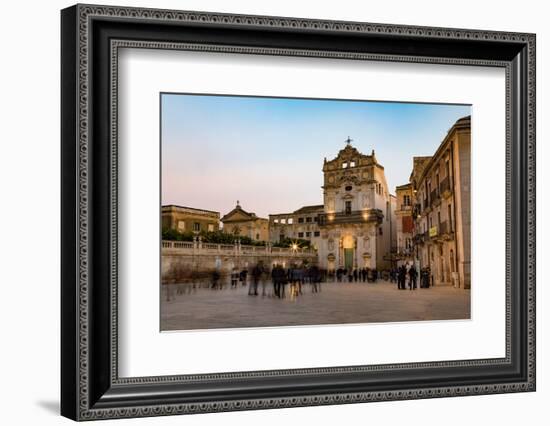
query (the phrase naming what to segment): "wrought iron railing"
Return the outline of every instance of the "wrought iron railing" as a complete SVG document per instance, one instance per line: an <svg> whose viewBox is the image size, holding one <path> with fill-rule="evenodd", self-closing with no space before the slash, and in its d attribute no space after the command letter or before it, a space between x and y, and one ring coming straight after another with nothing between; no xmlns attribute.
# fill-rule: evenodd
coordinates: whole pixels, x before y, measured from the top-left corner
<svg viewBox="0 0 550 426"><path fill-rule="evenodd" d="M430 204L433 205L439 201L440 201L440 195L438 189L431 191L430 198Z"/></svg>
<svg viewBox="0 0 550 426"><path fill-rule="evenodd" d="M451 192L450 178L447 176L441 181L440 186L440 193L444 195L452 193Z"/></svg>

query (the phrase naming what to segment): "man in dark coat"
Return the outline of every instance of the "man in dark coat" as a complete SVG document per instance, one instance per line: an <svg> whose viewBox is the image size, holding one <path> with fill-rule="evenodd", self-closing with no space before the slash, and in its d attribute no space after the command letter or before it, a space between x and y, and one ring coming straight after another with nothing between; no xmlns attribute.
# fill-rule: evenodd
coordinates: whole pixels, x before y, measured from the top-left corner
<svg viewBox="0 0 550 426"><path fill-rule="evenodd" d="M398 288L401 289L405 289L406 269L405 265L401 265L403 266L399 267L398 274Z"/></svg>
<svg viewBox="0 0 550 426"><path fill-rule="evenodd" d="M417 286L417 272L415 267L416 266L412 265L409 271L410 285L412 290L415 290Z"/></svg>
<svg viewBox="0 0 550 426"><path fill-rule="evenodd" d="M263 272L263 268L261 264L258 264L253 268L252 273L252 281L249 288L248 295L258 295L258 284L261 278Z"/></svg>

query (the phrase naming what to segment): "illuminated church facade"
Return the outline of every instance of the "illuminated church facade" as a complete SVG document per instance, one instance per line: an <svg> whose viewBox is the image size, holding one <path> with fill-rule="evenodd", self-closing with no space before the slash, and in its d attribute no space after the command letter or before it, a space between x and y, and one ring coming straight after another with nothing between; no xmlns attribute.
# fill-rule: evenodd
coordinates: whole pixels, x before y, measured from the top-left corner
<svg viewBox="0 0 550 426"><path fill-rule="evenodd" d="M345 146L333 160L324 159L323 169L323 205L305 206L291 213L270 215L269 219L270 241L275 242L287 238L308 238L317 250L319 266L331 271L341 268L347 270L366 267L380 269L391 268L391 250L396 244L395 214L396 198L389 193L383 166L377 162L374 151L369 155L362 154L351 144L352 140L348 138Z"/></svg>
<svg viewBox="0 0 550 426"><path fill-rule="evenodd" d="M374 151L369 155L361 154L353 145L348 137L346 145L335 158L329 161L325 159L323 165L324 183L323 188L324 212L319 215L320 240L318 248L319 262L321 266L331 270L342 268L348 269L368 267L368 268L385 269L390 267L391 251L396 242L395 221L395 197L389 193L383 166L378 163Z"/></svg>

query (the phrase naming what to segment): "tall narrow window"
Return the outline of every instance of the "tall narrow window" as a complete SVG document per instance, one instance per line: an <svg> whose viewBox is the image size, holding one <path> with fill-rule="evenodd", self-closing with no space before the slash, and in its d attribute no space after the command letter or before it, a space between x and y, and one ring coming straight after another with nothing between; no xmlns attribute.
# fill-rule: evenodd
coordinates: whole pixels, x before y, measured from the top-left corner
<svg viewBox="0 0 550 426"><path fill-rule="evenodd" d="M345 201L345 214L349 215L350 214L351 214L352 209L352 205L351 201Z"/></svg>

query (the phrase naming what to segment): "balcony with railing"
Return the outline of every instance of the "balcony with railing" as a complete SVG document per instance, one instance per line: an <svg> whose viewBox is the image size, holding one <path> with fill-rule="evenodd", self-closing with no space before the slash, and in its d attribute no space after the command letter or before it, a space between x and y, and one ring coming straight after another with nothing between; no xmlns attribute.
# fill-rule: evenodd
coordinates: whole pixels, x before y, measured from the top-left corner
<svg viewBox="0 0 550 426"><path fill-rule="evenodd" d="M377 209L366 210L332 213L323 213L319 214L319 226L326 226L335 224L345 224L360 223L375 222L380 223L383 218L383 214L381 210Z"/></svg>
<svg viewBox="0 0 550 426"><path fill-rule="evenodd" d="M409 204L401 204L399 209L395 211L397 212L395 213L402 213L400 214L407 213L411 213L413 209L411 205Z"/></svg>
<svg viewBox="0 0 550 426"><path fill-rule="evenodd" d="M447 221L443 221L439 226L439 234L442 238L446 239L450 239L451 238L454 231L453 232L452 226L452 222Z"/></svg>
<svg viewBox="0 0 550 426"><path fill-rule="evenodd" d="M427 241L428 237L428 233L426 232L416 234L413 238L413 243L417 245L423 244Z"/></svg>
<svg viewBox="0 0 550 426"><path fill-rule="evenodd" d="M440 204L441 200L440 196L439 191L440 190L436 189L432 191L431 190L430 198L430 202L431 206L437 206Z"/></svg>
<svg viewBox="0 0 550 426"><path fill-rule="evenodd" d="M422 213L425 214L430 212L431 210L431 206L428 198L425 198L422 203Z"/></svg>
<svg viewBox="0 0 550 426"><path fill-rule="evenodd" d="M442 197L447 198L452 194L450 178L447 176L441 181L440 186L440 192Z"/></svg>

